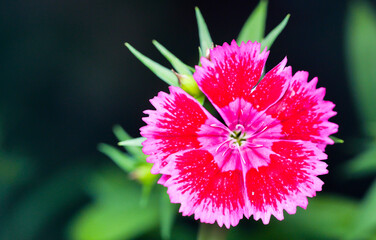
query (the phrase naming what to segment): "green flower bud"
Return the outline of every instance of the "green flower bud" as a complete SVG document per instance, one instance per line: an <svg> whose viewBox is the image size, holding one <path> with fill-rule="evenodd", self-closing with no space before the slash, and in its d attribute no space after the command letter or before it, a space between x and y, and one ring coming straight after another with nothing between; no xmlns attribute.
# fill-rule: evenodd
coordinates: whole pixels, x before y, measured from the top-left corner
<svg viewBox="0 0 376 240"><path fill-rule="evenodd" d="M135 170L130 173L130 177L135 180L136 180L142 184L143 185L150 185L154 184L159 175L157 175L151 174L151 172L152 164L148 163L142 163L135 168Z"/></svg>
<svg viewBox="0 0 376 240"><path fill-rule="evenodd" d="M178 78L180 87L189 94L194 97L197 98L201 97L203 94L200 90L197 84L192 75L182 74L181 74L174 72L175 74Z"/></svg>

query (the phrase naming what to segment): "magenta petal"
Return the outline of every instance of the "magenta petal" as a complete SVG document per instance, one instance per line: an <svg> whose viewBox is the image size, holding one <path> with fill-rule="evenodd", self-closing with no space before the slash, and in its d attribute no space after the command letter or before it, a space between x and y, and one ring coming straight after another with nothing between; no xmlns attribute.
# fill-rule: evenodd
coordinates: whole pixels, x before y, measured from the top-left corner
<svg viewBox="0 0 376 240"><path fill-rule="evenodd" d="M203 127L214 124L220 126L222 124L208 113L197 101L186 93L181 88L171 86L170 89L171 94L161 92L154 98L150 101L157 110L146 110L145 113L150 115L142 119L148 124L141 128L141 135L147 138L143 143L143 151L146 155L150 155L147 159L148 162L153 163L152 173L156 174L160 172L160 169L167 165L167 157L177 152L192 149L197 149L203 147L198 138L208 135L208 132L200 133ZM215 134L219 135L223 134L223 130L219 128L212 129Z"/></svg>
<svg viewBox="0 0 376 240"><path fill-rule="evenodd" d="M300 71L294 75L291 81L291 85L282 99L267 111L268 114L282 122L282 130L285 134L284 138L286 139L311 141L317 143L319 147L323 149L327 144L331 144L335 143L328 137L338 131L338 125L330 122L327 120L337 114L333 110L335 105L331 102L323 100L325 93L325 89L323 88L316 89L317 78L315 78L311 81L307 83L308 77L308 72Z"/></svg>
<svg viewBox="0 0 376 240"><path fill-rule="evenodd" d="M168 175L162 175L158 181L157 183L163 185L165 185L166 181L172 176Z"/></svg>
<svg viewBox="0 0 376 240"><path fill-rule="evenodd" d="M225 225L227 228L237 225L239 221L243 216L244 198L243 175L240 170L226 171L221 171L211 154L204 150L193 150L172 156L167 167L162 170L162 173L172 175L164 184L168 189L168 193L172 203L181 203L180 211L185 216L194 214L196 219L200 219L201 222L210 223L217 222L219 226Z"/></svg>
<svg viewBox="0 0 376 240"><path fill-rule="evenodd" d="M272 105L280 99L285 93L290 83L292 75L291 71L291 67L285 67L287 61L286 57L284 60L271 70L262 78L260 82L255 88L251 96L250 101L255 108L259 111L266 109Z"/></svg>
<svg viewBox="0 0 376 240"><path fill-rule="evenodd" d="M193 76L202 91L217 109L221 113L220 109L226 106L237 98L242 98L248 101L251 97L252 88L257 84L260 78L269 53L265 50L260 54L260 43L254 42L243 43L239 47L234 39L231 44L232 45L225 44L216 47L210 51L210 61L205 58L201 58L202 67L196 66L196 71Z"/></svg>
<svg viewBox="0 0 376 240"><path fill-rule="evenodd" d="M234 115L238 115L243 106L233 103L236 101L243 101L251 103L253 107L258 111L262 111L276 102L282 97L289 85L291 78L291 67L285 67L287 60L286 58L279 64L265 75L258 84L269 52L264 51L260 54L260 44L256 42L243 43L239 47L234 40L230 46L226 43L213 49L210 53L210 61L205 58L201 59L202 63L202 67L196 67L196 71L193 76L201 89L216 108L228 125L234 121Z"/></svg>
<svg viewBox="0 0 376 240"><path fill-rule="evenodd" d="M317 176L327 173L327 164L319 160L326 159L326 155L312 143L301 141L281 141L275 140L270 149L274 152L270 156L270 163L266 166L250 169L246 174L246 184L248 201L247 202L247 216L253 215L256 221L261 218L264 224L268 224L272 214L279 220L283 220L283 210L285 210L290 214L294 214L297 206L304 208L308 205L307 197L311 197L315 196L317 191L321 191L323 183Z"/></svg>

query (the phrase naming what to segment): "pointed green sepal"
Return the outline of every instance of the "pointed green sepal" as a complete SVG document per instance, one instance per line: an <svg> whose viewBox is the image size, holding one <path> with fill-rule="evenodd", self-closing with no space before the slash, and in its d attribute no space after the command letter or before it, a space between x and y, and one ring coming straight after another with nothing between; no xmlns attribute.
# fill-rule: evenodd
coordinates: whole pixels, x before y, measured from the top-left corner
<svg viewBox="0 0 376 240"><path fill-rule="evenodd" d="M276 27L265 37L261 43L261 52L266 46L268 50L270 49L275 40L283 30L287 24L290 17L290 14L288 14L280 24Z"/></svg>
<svg viewBox="0 0 376 240"><path fill-rule="evenodd" d="M121 146L131 146L142 147L142 142L146 140L146 138L142 137L138 137L140 138L135 138L119 142L118 145Z"/></svg>
<svg viewBox="0 0 376 240"><path fill-rule="evenodd" d="M263 40L265 32L265 26L267 13L267 9L268 1L266 0L261 0L257 6L253 11L243 26L239 34L237 41L238 45L242 44L241 43L241 42L256 41L260 43Z"/></svg>
<svg viewBox="0 0 376 240"><path fill-rule="evenodd" d="M166 68L147 57L142 54L134 48L128 43L125 43L125 46L131 51L133 55L137 58L147 67L158 77L169 85L178 86L178 80L177 78L170 69Z"/></svg>
<svg viewBox="0 0 376 240"><path fill-rule="evenodd" d="M212 48L213 44L210 34L204 19L198 7L195 8L195 9L198 27L200 42L201 52L201 56L206 56L209 49Z"/></svg>
<svg viewBox="0 0 376 240"><path fill-rule="evenodd" d="M185 66L193 73L195 72L195 68L188 65Z"/></svg>
<svg viewBox="0 0 376 240"><path fill-rule="evenodd" d="M165 47L155 40L151 41L154 45L166 59L170 62L173 67L178 73L183 74L191 75L192 73L188 65L185 64L173 54L165 48Z"/></svg>
<svg viewBox="0 0 376 240"><path fill-rule="evenodd" d="M332 136L329 137L335 142L333 143L341 143L341 144L345 142L343 141L345 140Z"/></svg>
<svg viewBox="0 0 376 240"><path fill-rule="evenodd" d="M200 66L201 66L201 57L203 56L202 53L201 47L199 45L198 49L199 55L199 59L197 65Z"/></svg>
<svg viewBox="0 0 376 240"><path fill-rule="evenodd" d="M121 168L126 172L130 172L134 170L136 166L136 163L133 158L121 151L107 144L102 143L98 145L98 150L109 157L111 159Z"/></svg>
<svg viewBox="0 0 376 240"><path fill-rule="evenodd" d="M119 141L124 141L134 139L119 125L115 125L113 128L113 132ZM123 145L126 151L135 157L137 157L144 156L144 155L140 147L140 146Z"/></svg>

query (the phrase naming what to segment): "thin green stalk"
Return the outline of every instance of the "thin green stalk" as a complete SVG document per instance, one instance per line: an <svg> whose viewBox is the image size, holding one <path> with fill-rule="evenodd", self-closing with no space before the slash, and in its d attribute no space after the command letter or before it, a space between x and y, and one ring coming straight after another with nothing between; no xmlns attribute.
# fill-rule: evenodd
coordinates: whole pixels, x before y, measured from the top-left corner
<svg viewBox="0 0 376 240"><path fill-rule="evenodd" d="M223 226L222 228L217 225L216 223L214 224L210 224L200 223L200 225L197 240L225 240L227 236L228 230L228 229Z"/></svg>

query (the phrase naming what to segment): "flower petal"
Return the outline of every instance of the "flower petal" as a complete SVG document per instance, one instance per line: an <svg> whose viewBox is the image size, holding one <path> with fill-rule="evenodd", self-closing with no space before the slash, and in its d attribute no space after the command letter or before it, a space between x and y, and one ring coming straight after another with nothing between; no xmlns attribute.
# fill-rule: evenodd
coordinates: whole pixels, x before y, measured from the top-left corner
<svg viewBox="0 0 376 240"><path fill-rule="evenodd" d="M194 214L196 219L200 219L201 222L210 223L217 221L219 226L225 225L228 228L237 225L239 221L243 216L244 200L243 174L241 170L226 171L222 171L215 162L214 158L208 151L202 150L193 150L176 154L170 157L169 164L161 172L164 174L170 174L171 176L164 184L168 189L168 193L172 203L181 203L180 211L184 216Z"/></svg>
<svg viewBox="0 0 376 240"><path fill-rule="evenodd" d="M268 108L280 99L285 93L290 83L291 77L292 79L291 67L285 67L288 58L284 58L278 65L271 70L262 78L260 82L255 88L252 94L250 101L256 110L261 111Z"/></svg>
<svg viewBox="0 0 376 240"><path fill-rule="evenodd" d="M227 106L237 98L242 98L248 101L251 97L252 88L258 83L265 65L269 52L265 50L260 54L260 43L250 41L246 43L243 42L239 47L234 39L230 45L224 42L223 46L217 46L210 51L210 60L205 58L201 58L202 67L196 65L196 71L193 76L197 82L201 90L208 98L224 118L221 112L221 108Z"/></svg>
<svg viewBox="0 0 376 240"><path fill-rule="evenodd" d="M323 100L325 93L325 89L323 88L316 89L317 77L308 83L308 72L300 71L295 74L292 79L291 85L282 99L268 110L267 113L282 122L282 130L285 136L284 139L303 140L311 141L317 143L319 147L323 149L327 144L331 144L335 143L328 137L332 134L336 133L338 130L338 125L328 121L328 119L337 113L332 110L335 105L331 102Z"/></svg>
<svg viewBox="0 0 376 240"><path fill-rule="evenodd" d="M270 155L270 160L269 165L250 169L246 174L246 186L248 199L246 216L253 215L255 220L262 219L264 224L268 224L272 214L279 220L283 220L283 210L285 210L290 214L295 214L297 205L305 209L308 203L307 197L312 197L316 195L316 191L321 191L323 182L315 176L327 173L327 164L319 160L326 159L326 155L312 143L301 141L273 141L271 149L274 153Z"/></svg>
<svg viewBox="0 0 376 240"><path fill-rule="evenodd" d="M217 135L217 137L226 132L220 128L212 129L212 132L202 132L201 128L212 125L221 126L223 125L206 111L194 98L190 96L181 89L177 87L170 86L170 90L171 94L161 92L154 98L150 101L157 110L147 110L143 112L150 115L142 119L148 124L140 129L142 136L147 138L143 143L143 152L147 155L151 155L147 158L147 162L154 163L151 173L155 174L159 173L161 168L167 165L167 157L171 154L189 149L196 149L202 146L198 138L207 136L208 134ZM208 141L211 139L216 139L216 135L208 139L208 137L204 138Z"/></svg>

